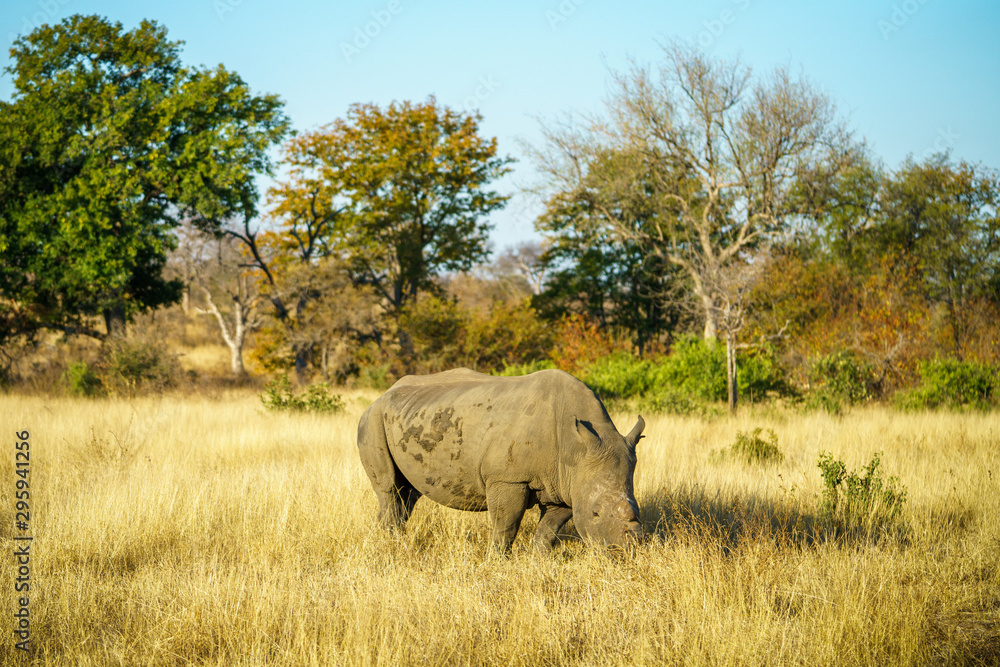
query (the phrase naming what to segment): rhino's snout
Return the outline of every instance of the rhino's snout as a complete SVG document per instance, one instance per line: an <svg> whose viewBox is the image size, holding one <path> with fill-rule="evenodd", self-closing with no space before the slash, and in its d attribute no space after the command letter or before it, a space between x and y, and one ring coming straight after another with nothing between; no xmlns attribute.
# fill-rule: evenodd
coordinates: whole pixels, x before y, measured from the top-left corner
<svg viewBox="0 0 1000 667"><path fill-rule="evenodd" d="M630 521L626 526L623 536L623 543L627 544L632 543L642 543L645 537L644 531L640 523L636 520L634 521Z"/></svg>

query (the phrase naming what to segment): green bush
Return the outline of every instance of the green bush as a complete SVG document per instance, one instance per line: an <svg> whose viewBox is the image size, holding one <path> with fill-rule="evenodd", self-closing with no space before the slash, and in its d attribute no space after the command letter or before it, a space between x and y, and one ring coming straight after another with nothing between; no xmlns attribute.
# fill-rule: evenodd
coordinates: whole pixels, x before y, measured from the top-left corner
<svg viewBox="0 0 1000 667"><path fill-rule="evenodd" d="M846 465L828 453L821 453L817 463L823 477L824 487L820 498L819 515L822 520L835 528L847 530L871 530L891 525L900 515L907 498L907 492L895 476L883 479L880 471L881 453L876 453L870 462L861 469L861 474L856 471L848 473Z"/></svg>
<svg viewBox="0 0 1000 667"><path fill-rule="evenodd" d="M700 338L692 335L686 335L678 338L674 343L669 354L657 364L655 382L658 387L668 387L695 400L708 401L725 401L727 396L727 385L725 347L720 343L710 345Z"/></svg>
<svg viewBox="0 0 1000 667"><path fill-rule="evenodd" d="M726 347L722 341L710 345L698 337L689 335L680 337L674 344L669 355L656 364L651 390L653 400L662 400L672 395L684 396L694 403L727 401ZM744 399L758 400L769 393L788 394L789 388L784 373L777 362L774 349L769 346L751 351L740 351L738 358L737 385L740 395Z"/></svg>
<svg viewBox="0 0 1000 667"><path fill-rule="evenodd" d="M738 431L734 443L730 446L729 451L732 455L749 463L777 463L783 460L784 456L777 446L777 436L773 430L768 429L766 437L762 437L762 429L758 427L749 433Z"/></svg>
<svg viewBox="0 0 1000 667"><path fill-rule="evenodd" d="M101 379L93 367L84 360L71 363L62 376L62 381L68 392L72 395L88 397L98 396L105 391Z"/></svg>
<svg viewBox="0 0 1000 667"><path fill-rule="evenodd" d="M623 350L613 352L584 366L579 375L603 400L638 400L640 409L681 414L707 414L713 411L713 404L727 399L726 352L724 343L709 344L697 336L686 335L678 338L668 355L655 360L643 359ZM758 399L770 392L785 394L789 389L772 348L766 348L749 353L743 352L739 357L738 385L741 397ZM538 362L510 365L497 374L503 376L522 375L555 366L549 359Z"/></svg>
<svg viewBox="0 0 1000 667"><path fill-rule="evenodd" d="M506 366L503 370L493 372L494 375L504 377L511 377L527 375L542 370L555 368L555 364L550 360L545 359L543 360L529 362L521 364L511 364Z"/></svg>
<svg viewBox="0 0 1000 667"><path fill-rule="evenodd" d="M265 408L272 411L283 411L325 413L336 413L341 411L344 405L340 396L333 393L328 383L319 383L310 385L300 394L295 394L287 376L280 376L266 384L260 398Z"/></svg>
<svg viewBox="0 0 1000 667"><path fill-rule="evenodd" d="M355 386L362 388L366 388L380 390L386 390L394 383L395 379L392 373L391 363L386 363L363 365L358 368Z"/></svg>
<svg viewBox="0 0 1000 667"><path fill-rule="evenodd" d="M921 380L919 388L898 393L894 399L898 407L911 410L944 408L969 408L985 410L995 405L997 397L1000 393L1000 381L997 369L981 364L949 358L920 362L919 369Z"/></svg>
<svg viewBox="0 0 1000 667"><path fill-rule="evenodd" d="M158 392L178 384L184 374L175 356L165 351L162 345L147 341L122 339L109 344L103 349L99 363L101 380L109 393L131 395L143 392Z"/></svg>
<svg viewBox="0 0 1000 667"><path fill-rule="evenodd" d="M615 398L624 399L636 397L647 393L655 382L655 364L648 360L644 360L624 351L617 351L586 366L581 378L603 399Z"/></svg>
<svg viewBox="0 0 1000 667"><path fill-rule="evenodd" d="M734 443L727 448L723 448L718 454L713 453L715 458L719 460L734 458L749 464L770 464L779 463L785 458L777 445L777 436L773 430L768 429L766 437L762 435L764 429L757 427L751 432L738 431Z"/></svg>
<svg viewBox="0 0 1000 667"><path fill-rule="evenodd" d="M695 415L707 418L719 416L725 413L724 407L717 403L711 403L691 396L668 386L662 386L654 389L640 398L636 407L643 412L683 415Z"/></svg>
<svg viewBox="0 0 1000 667"><path fill-rule="evenodd" d="M876 394L876 368L852 350L843 350L827 355L816 362L811 373L811 379L817 387L810 397L809 402L812 406L821 408L838 415L845 405L852 405L873 399Z"/></svg>

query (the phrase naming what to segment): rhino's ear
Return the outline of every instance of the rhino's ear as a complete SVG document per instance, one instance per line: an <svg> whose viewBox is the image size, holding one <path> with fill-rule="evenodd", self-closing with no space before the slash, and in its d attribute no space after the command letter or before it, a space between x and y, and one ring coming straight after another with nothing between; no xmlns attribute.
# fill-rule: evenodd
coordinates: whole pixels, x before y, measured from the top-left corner
<svg viewBox="0 0 1000 667"><path fill-rule="evenodd" d="M636 424L625 438L626 443L629 448L634 450L638 442L642 437L642 432L645 426L645 423L643 419L640 415Z"/></svg>
<svg viewBox="0 0 1000 667"><path fill-rule="evenodd" d="M598 447L601 443L600 437L593 428L592 423L574 418L576 431L581 441L586 445L588 449L593 449Z"/></svg>

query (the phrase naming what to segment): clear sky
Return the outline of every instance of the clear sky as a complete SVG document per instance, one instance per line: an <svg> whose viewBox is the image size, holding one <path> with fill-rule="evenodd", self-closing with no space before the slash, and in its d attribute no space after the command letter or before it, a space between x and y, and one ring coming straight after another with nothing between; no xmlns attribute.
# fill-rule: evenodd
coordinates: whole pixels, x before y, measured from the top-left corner
<svg viewBox="0 0 1000 667"><path fill-rule="evenodd" d="M171 39L185 41L181 57L190 65L222 65L239 73L256 91L280 94L296 129L309 130L343 115L352 102L422 101L433 93L441 103L458 108L477 107L483 115L482 133L497 137L502 153L521 158L517 138L538 141L537 116L550 117L565 111L598 111L606 94L609 68L623 69L631 57L646 64L661 59L660 43L673 37L698 44L711 54L727 57L738 54L760 74L782 64L802 73L834 99L849 124L890 167L944 147L957 157L1000 169L1000 2L989 0L847 0L820 3L765 0L660 1L558 0L490 2L407 0L368 0L357 2L279 2L272 0L178 0L154 2L99 0L5 0L0 7L0 32L5 44L43 22L55 22L74 13L99 14L133 27L144 17L165 25ZM516 189L536 179L529 163L522 158L498 188L516 196L492 221L497 249L535 236L532 223L539 206ZM10 76L0 78L0 98L11 97Z"/></svg>

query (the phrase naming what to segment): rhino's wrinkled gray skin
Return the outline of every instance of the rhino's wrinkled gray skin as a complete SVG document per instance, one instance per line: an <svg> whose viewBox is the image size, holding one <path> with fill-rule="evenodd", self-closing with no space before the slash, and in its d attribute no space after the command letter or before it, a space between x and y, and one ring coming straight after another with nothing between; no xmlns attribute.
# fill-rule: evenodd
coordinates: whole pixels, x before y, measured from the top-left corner
<svg viewBox="0 0 1000 667"><path fill-rule="evenodd" d="M380 521L388 527L402 529L421 495L450 508L489 512L495 546L509 551L526 509L538 503L542 514L533 540L536 547L546 551L554 546L557 532L571 517L583 538L608 545L622 545L643 539L633 488L636 444L645 425L641 417L627 437L619 434L601 402L587 386L563 371L546 370L522 377L493 377L462 368L432 375L404 377L369 407L360 419L358 434L359 456L378 496Z"/></svg>

